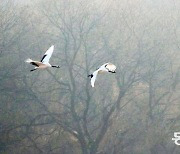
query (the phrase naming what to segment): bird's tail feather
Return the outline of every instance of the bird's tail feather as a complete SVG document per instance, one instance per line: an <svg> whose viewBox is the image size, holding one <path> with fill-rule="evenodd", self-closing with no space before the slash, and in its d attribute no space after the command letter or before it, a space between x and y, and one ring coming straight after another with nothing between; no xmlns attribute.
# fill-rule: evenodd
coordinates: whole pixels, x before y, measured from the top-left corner
<svg viewBox="0 0 180 154"><path fill-rule="evenodd" d="M28 63L29 63L33 62L33 60L29 58L24 61Z"/></svg>

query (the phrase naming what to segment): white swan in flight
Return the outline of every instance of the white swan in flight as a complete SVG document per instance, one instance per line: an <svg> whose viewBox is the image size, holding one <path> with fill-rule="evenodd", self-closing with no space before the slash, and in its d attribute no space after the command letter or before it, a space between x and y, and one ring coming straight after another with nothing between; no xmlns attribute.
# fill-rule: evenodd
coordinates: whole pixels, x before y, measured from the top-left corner
<svg viewBox="0 0 180 154"><path fill-rule="evenodd" d="M116 73L115 70L116 70L116 66L114 64L110 63L106 63L104 64L99 68L91 74L87 76L90 77L91 77L91 86L94 87L95 81L98 73L106 72L115 73Z"/></svg>
<svg viewBox="0 0 180 154"><path fill-rule="evenodd" d="M54 45L52 45L46 52L43 56L41 60L42 61L35 61L29 58L24 62L26 62L31 64L35 66L35 68L30 71L33 71L37 69L44 69L50 67L61 68L59 66L55 65L53 65L49 64L49 60L51 57L54 50Z"/></svg>

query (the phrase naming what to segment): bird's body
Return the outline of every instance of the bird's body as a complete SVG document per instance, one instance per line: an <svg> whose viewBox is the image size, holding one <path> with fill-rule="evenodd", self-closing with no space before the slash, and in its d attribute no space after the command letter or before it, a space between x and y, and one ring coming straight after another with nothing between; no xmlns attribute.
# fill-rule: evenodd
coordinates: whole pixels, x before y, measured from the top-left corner
<svg viewBox="0 0 180 154"><path fill-rule="evenodd" d="M55 65L51 65L49 62L49 60L51 57L54 50L54 46L52 45L46 52L42 58L41 61L35 61L29 58L24 62L26 62L31 64L35 66L35 68L30 71L33 71L37 69L45 69L51 67L59 68L59 66Z"/></svg>
<svg viewBox="0 0 180 154"><path fill-rule="evenodd" d="M115 70L116 70L116 66L114 64L110 63L106 63L104 64L90 75L87 76L90 77L91 77L91 86L94 87L95 82L96 78L99 73L109 72L112 73L116 73Z"/></svg>

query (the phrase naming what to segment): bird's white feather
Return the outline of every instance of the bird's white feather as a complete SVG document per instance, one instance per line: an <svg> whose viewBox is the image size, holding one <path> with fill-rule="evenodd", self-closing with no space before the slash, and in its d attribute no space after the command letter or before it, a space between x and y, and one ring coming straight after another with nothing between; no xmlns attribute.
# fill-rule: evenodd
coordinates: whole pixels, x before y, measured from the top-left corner
<svg viewBox="0 0 180 154"><path fill-rule="evenodd" d="M108 72L115 73L116 67L114 64L108 63L103 64L100 68L99 66L99 70L98 68L92 75L94 76L91 78L91 85L93 88L97 77L97 74L101 72Z"/></svg>
<svg viewBox="0 0 180 154"><path fill-rule="evenodd" d="M28 63L29 63L33 62L33 60L29 58L24 61Z"/></svg>
<svg viewBox="0 0 180 154"><path fill-rule="evenodd" d="M91 79L91 86L94 87L95 82L98 72L98 70L97 70L93 73L93 77Z"/></svg>
<svg viewBox="0 0 180 154"><path fill-rule="evenodd" d="M107 68L105 67L107 64L108 63L104 64L103 64L98 70L102 72L108 72Z"/></svg>
<svg viewBox="0 0 180 154"><path fill-rule="evenodd" d="M54 45L51 46L49 49L46 51L46 53L44 54L44 56L43 56L44 58L42 59L42 63L46 64L49 63L49 60L51 57L54 50ZM45 56L45 57L44 56Z"/></svg>
<svg viewBox="0 0 180 154"><path fill-rule="evenodd" d="M113 72L116 70L116 66L114 64L108 63L106 67L107 70Z"/></svg>

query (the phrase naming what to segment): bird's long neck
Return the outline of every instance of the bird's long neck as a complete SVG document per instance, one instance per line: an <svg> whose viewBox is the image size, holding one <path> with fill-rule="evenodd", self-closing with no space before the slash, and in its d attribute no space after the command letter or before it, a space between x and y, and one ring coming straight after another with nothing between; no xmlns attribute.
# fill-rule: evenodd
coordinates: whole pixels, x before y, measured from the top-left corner
<svg viewBox="0 0 180 154"><path fill-rule="evenodd" d="M59 68L61 67L57 65L53 65L50 67Z"/></svg>

